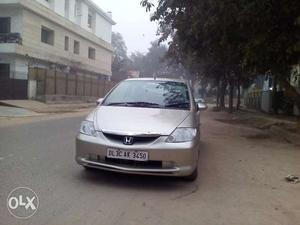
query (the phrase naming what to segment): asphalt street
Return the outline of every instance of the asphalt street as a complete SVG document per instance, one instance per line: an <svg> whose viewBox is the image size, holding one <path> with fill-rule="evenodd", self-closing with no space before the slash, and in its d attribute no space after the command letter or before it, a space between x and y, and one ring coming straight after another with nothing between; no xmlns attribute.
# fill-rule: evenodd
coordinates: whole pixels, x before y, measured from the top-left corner
<svg viewBox="0 0 300 225"><path fill-rule="evenodd" d="M254 129L222 123L214 120L212 112L205 112L202 116L202 141L200 149L199 177L196 182L190 183L180 179L157 177L127 175L100 171L86 171L74 162L75 139L81 120L85 117L81 115L37 121L32 121L22 124L0 127L0 224L6 225L23 224L45 225L72 224L101 224L139 225L144 224L227 225L300 225L300 184L292 184L285 182L284 177L291 173L300 173L300 152L299 147L275 138L261 139L254 138L258 131ZM34 190L38 196L40 204L36 214L27 220L22 220L15 218L8 212L6 204L8 195L14 188L26 186Z"/></svg>

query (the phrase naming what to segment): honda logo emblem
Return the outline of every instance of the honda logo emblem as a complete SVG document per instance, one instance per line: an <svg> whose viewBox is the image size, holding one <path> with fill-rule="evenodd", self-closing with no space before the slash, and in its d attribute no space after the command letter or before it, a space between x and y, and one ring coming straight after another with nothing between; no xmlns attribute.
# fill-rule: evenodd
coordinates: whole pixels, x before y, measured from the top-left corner
<svg viewBox="0 0 300 225"><path fill-rule="evenodd" d="M129 136L125 136L123 142L124 145L132 145L134 141L134 138Z"/></svg>

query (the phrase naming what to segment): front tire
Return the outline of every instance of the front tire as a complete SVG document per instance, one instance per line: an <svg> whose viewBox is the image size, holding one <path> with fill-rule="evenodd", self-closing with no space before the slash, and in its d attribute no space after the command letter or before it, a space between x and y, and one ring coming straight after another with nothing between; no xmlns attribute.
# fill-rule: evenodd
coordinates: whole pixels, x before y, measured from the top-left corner
<svg viewBox="0 0 300 225"><path fill-rule="evenodd" d="M83 166L86 171L92 171L96 169L91 167L85 166Z"/></svg>
<svg viewBox="0 0 300 225"><path fill-rule="evenodd" d="M196 167L194 171L193 171L191 175L184 177L185 180L191 182L195 181L197 179L198 175L198 167Z"/></svg>

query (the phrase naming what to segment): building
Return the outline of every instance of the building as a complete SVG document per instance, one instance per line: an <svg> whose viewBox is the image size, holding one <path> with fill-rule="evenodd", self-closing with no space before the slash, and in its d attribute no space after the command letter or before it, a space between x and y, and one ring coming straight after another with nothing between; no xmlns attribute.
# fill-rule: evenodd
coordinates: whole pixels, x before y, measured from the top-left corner
<svg viewBox="0 0 300 225"><path fill-rule="evenodd" d="M29 80L28 69L33 67L44 68L57 68L61 70L72 71L75 73L83 73L101 77L109 80L111 75L112 48L111 43L112 26L116 23L112 20L111 13L106 13L89 0L0 0L0 99L9 98L34 98L36 83ZM13 82L14 91L7 90L11 88Z"/></svg>
<svg viewBox="0 0 300 225"><path fill-rule="evenodd" d="M290 79L291 85L295 88L298 93L300 93L300 62L299 64L294 66L292 70L291 78ZM295 115L300 115L300 110L296 105L295 103L294 106L293 110Z"/></svg>
<svg viewBox="0 0 300 225"><path fill-rule="evenodd" d="M291 85L299 90L300 90L300 64L296 65L295 65L292 70L291 79L290 78Z"/></svg>

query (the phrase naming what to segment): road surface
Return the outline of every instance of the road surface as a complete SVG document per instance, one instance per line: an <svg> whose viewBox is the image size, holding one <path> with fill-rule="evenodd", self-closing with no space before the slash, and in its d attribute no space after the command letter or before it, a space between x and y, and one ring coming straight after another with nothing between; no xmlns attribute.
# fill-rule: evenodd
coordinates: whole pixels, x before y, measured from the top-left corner
<svg viewBox="0 0 300 225"><path fill-rule="evenodd" d="M70 224L102 224L139 225L143 224L202 225L300 225L300 184L292 184L285 182L284 177L291 173L300 174L300 148L277 138L260 138L255 129L214 121L214 112L205 112L202 116L202 140L200 152L199 177L195 183L189 183L180 179L156 177L123 175L114 173L98 171L86 171L74 162L75 137L81 121L84 117L80 115L75 115L39 120L31 120L25 123L18 123L8 126L0 126L0 224L6 225L23 224L45 225ZM6 206L7 197L10 191L19 186L31 187L38 195L40 203L37 213L32 217L26 220L17 219L10 215Z"/></svg>

